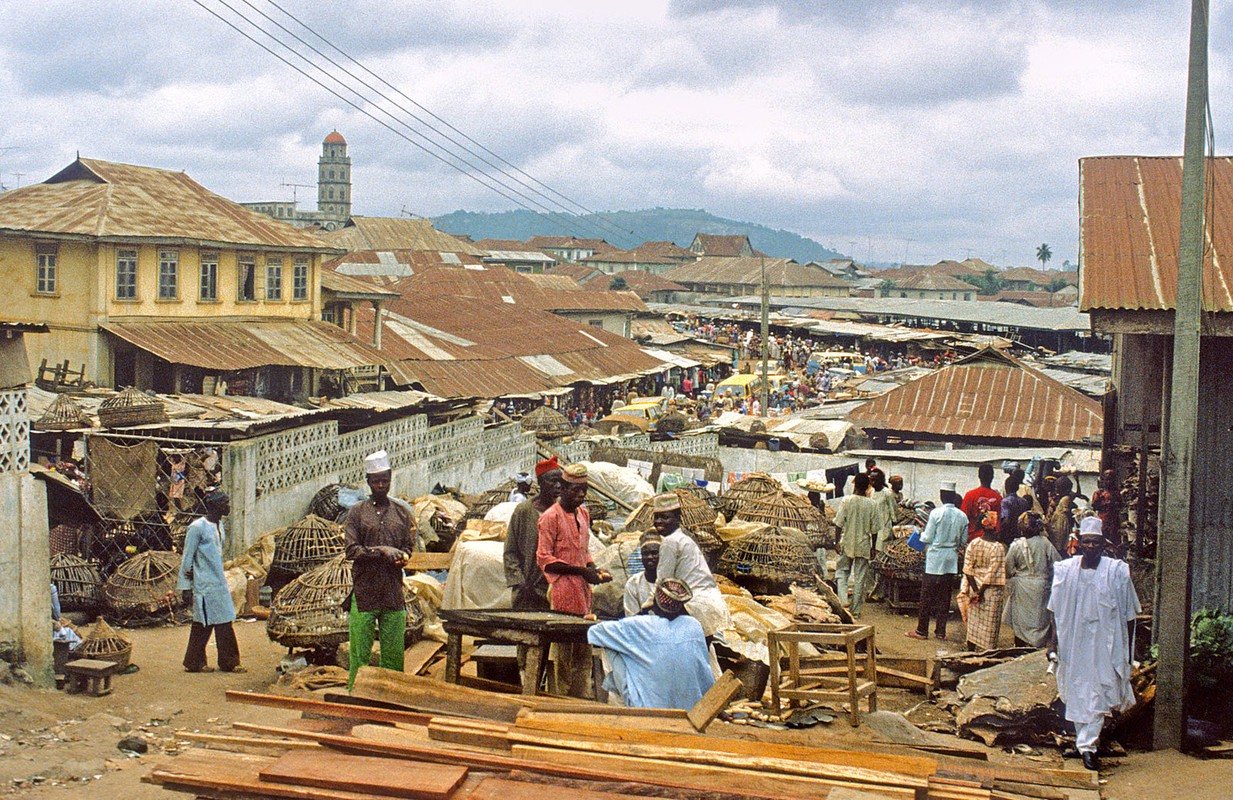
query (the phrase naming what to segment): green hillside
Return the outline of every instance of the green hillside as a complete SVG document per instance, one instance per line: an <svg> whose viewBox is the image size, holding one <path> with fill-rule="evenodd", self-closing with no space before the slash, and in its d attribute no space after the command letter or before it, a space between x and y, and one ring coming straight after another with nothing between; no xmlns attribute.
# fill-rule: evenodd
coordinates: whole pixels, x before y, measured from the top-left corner
<svg viewBox="0 0 1233 800"><path fill-rule="evenodd" d="M440 229L452 234L466 234L477 240L487 238L524 240L536 235L572 235L582 238L602 238L626 250L645 241L670 240L686 248L698 232L717 234L748 234L754 248L770 256L792 258L799 262L824 261L841 255L813 240L794 233L757 224L721 218L702 210L654 208L636 211L613 211L556 222L543 216L524 210L493 213L456 211L434 219L433 223Z"/></svg>

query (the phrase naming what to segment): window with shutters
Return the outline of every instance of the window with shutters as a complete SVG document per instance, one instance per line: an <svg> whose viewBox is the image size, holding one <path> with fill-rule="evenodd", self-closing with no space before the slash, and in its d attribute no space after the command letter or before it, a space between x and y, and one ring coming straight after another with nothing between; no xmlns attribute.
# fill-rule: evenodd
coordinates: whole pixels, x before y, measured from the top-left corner
<svg viewBox="0 0 1233 800"><path fill-rule="evenodd" d="M116 281L115 296L117 300L137 300L137 283L138 251L134 249L118 249L116 253Z"/></svg>

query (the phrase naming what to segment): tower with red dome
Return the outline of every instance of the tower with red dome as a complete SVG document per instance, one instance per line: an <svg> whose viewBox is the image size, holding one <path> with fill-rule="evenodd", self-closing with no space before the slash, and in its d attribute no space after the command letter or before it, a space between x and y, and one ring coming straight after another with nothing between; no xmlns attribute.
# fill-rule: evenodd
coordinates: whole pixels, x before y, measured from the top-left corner
<svg viewBox="0 0 1233 800"><path fill-rule="evenodd" d="M345 138L335 129L323 139L322 153L318 166L318 211L324 219L342 225L349 219L351 214L351 160L347 154L347 144Z"/></svg>

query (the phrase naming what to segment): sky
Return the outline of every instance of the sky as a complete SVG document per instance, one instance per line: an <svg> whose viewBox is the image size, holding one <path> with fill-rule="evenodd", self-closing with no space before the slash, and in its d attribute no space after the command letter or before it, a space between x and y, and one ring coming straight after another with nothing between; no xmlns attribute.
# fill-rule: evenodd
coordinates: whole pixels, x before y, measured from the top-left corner
<svg viewBox="0 0 1233 800"><path fill-rule="evenodd" d="M925 263L975 256L1001 266L1032 265L1038 244L1049 243L1055 267L1078 258L1078 160L1084 156L1181 154L1190 6L1185 0L1010 0L902 2L895 0L417 0L275 0L41 0L35 4L7 0L0 49L0 182L9 188L46 179L80 155L184 171L206 187L237 202L299 198L301 208L315 207L315 189L282 185L315 183L322 138L334 128L345 134L353 162L353 213L377 216L504 210L560 199L518 173L504 197L415 147L425 127L404 113L408 109L465 144L468 136L573 203L594 211L679 206L795 231L863 261ZM359 106L355 108L257 46L208 11L277 49L236 12L295 42L258 13L274 18L385 93L385 99L314 55L316 62L364 93L360 99L281 50L285 56ZM1229 4L1214 3L1209 62L1216 152L1233 121L1227 105L1233 25ZM404 94L404 99L331 51L283 12L287 11ZM566 231L632 246L642 238L588 227Z"/></svg>

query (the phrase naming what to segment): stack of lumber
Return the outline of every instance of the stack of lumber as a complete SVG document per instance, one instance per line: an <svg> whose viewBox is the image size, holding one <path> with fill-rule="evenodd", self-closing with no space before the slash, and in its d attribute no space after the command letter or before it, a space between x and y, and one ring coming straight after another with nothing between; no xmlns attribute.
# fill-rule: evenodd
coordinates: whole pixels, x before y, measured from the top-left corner
<svg viewBox="0 0 1233 800"><path fill-rule="evenodd" d="M625 709L549 697L503 696L454 685L364 668L356 682L356 695L380 701L380 708L355 697L308 699L228 691L227 700L300 711L304 716L280 727L236 722L234 735L196 734L198 747L156 765L146 780L176 791L215 798L275 797L302 800L374 800L397 797L449 800L542 800L550 792L555 800L616 800L649 797L710 800L1099 800L1094 774L1003 766L970 760L790 745L699 734L685 710Z"/></svg>

